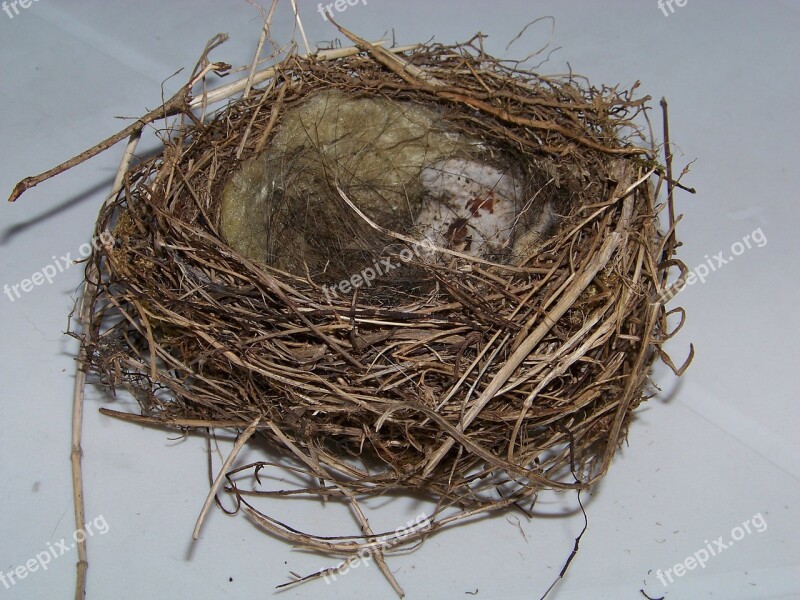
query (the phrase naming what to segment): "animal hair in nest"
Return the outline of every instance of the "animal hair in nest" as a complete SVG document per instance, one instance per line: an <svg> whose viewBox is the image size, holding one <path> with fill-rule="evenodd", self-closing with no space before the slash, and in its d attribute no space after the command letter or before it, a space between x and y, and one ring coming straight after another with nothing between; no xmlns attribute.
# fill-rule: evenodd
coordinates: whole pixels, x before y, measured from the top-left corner
<svg viewBox="0 0 800 600"><path fill-rule="evenodd" d="M630 90L593 86L579 76L543 77L488 56L473 41L455 46L429 45L395 55L374 46L335 61L293 56L282 63L273 79L199 123L184 117L164 134L164 152L131 169L117 198L102 209L96 231L112 231L117 243L91 256L99 275L89 334L83 339L89 367L107 387L127 386L138 399L145 420L183 429L199 426L246 427L252 423L271 448L294 458L293 472L307 475L306 483L273 494L360 498L401 491L424 492L438 502L432 529L454 520L435 520L448 507L464 516L534 500L540 490L586 489L604 475L626 433L633 409L646 397L648 371L670 334L661 295L675 242L659 230L657 191L659 169L653 144L637 125L648 102ZM414 249L421 239L414 220L424 209L425 191L419 171L445 160L479 161L515 179L514 231L499 254L470 253L462 247L434 245L427 255ZM355 107L381 126L321 130ZM299 544L295 530L248 508L264 527ZM388 259L397 266L365 285L352 277ZM315 548L320 539L306 533L302 541ZM391 128L405 119L403 132Z"/></svg>

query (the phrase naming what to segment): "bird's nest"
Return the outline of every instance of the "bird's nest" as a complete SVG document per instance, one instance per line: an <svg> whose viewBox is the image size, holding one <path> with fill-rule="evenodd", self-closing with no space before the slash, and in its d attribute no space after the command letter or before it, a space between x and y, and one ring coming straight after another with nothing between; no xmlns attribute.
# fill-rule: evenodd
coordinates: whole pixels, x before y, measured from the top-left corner
<svg viewBox="0 0 800 600"><path fill-rule="evenodd" d="M253 483L267 470L279 467L294 475L299 486L269 493L288 496L307 495L351 502L389 493L423 493L438 503L425 528L402 534L405 544L468 515L532 503L540 490L583 490L600 480L625 437L633 410L648 396L648 372L670 334L663 302L667 269L676 264L673 215L660 228L658 193L667 177L646 124L647 99L630 90L594 86L578 76L544 77L484 54L477 39L457 46L423 45L403 51L368 44L353 35L355 49L307 57L292 54L259 83L205 119L189 118L189 108L171 108L183 116L165 131L163 152L126 172L121 191L101 211L95 232L112 232L116 243L99 247L90 260L97 284L89 301L91 327L82 335L87 367L108 387L126 386L140 402L143 420L181 429L223 427L244 429L291 458L249 465ZM468 252L451 238L420 253L412 219L422 192L409 190L402 211L371 211L359 200L359 166L330 154L318 177L265 192L254 218L274 253L254 254L226 241L221 206L235 179L265 156L286 176L309 167L303 152L268 155L287 118L315 96L332 92L350 99L377 99L426 107L496 167L506 164L521 184L513 242L497 257ZM300 532L302 524L285 525L252 508L239 469L226 483L261 526L300 545L346 555L368 546L380 553L391 545L364 528L364 535L334 540ZM387 260L398 266L363 284L365 268ZM553 216L546 228L535 230L542 210Z"/></svg>

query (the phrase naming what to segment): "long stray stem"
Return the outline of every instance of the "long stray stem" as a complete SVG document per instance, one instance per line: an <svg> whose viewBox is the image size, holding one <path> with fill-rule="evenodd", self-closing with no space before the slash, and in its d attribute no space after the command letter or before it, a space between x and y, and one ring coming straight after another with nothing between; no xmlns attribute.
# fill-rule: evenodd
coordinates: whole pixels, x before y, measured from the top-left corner
<svg viewBox="0 0 800 600"><path fill-rule="evenodd" d="M84 367L87 358L85 350L82 346L78 360L74 384L72 420L71 461L75 523L77 530L84 530L85 524L85 506L82 476L82 432L84 397L85 372ZM88 561L85 535L77 543L78 555L75 600L83 600L85 595ZM82 331L86 334L89 324L89 315L92 304L91 298L94 278L87 277L80 304L79 320Z"/></svg>
<svg viewBox="0 0 800 600"><path fill-rule="evenodd" d="M676 241L675 232L672 228L675 221L674 200L674 185L672 167L672 161L673 155L671 145L669 127L668 104L666 98L662 97L660 104L662 108L664 135L664 144L666 175L668 209L670 232L665 254L667 258L672 257Z"/></svg>
<svg viewBox="0 0 800 600"><path fill-rule="evenodd" d="M278 439L282 442L303 462L322 479L328 479L347 497L364 535L368 537L374 537L374 533L353 492L330 477L322 465L312 460L301 451L274 423L270 421L270 426ZM374 556L379 568L390 584L401 599L405 597L405 593L386 563L384 553L380 546L375 546L374 551Z"/></svg>
<svg viewBox="0 0 800 600"><path fill-rule="evenodd" d="M168 101L158 108L151 111L124 129L72 158L38 175L27 177L17 183L8 199L9 202L14 202L27 190L97 155L126 138L140 134L144 127L148 124L163 118L180 114L186 110L186 88L184 87Z"/></svg>
<svg viewBox="0 0 800 600"><path fill-rule="evenodd" d="M209 70L226 70L230 66L223 63L207 63L207 57L208 53L227 39L227 35L219 34L208 42L191 79L185 84L166 103L151 111L124 129L72 158L38 175L27 177L16 184L8 200L13 203L27 190L97 155L126 138L138 137L147 125L158 120L190 112L189 102L192 88Z"/></svg>
<svg viewBox="0 0 800 600"><path fill-rule="evenodd" d="M85 368L88 362L86 338L83 340L78 358L73 391L71 458L74 510L76 531L85 531L85 506L82 473L82 431L86 373ZM79 326L84 337L91 334L91 314L96 288L95 282L98 278L96 263L92 262L88 268L79 307ZM115 198L123 183L124 176L128 169L139 141L141 130L131 135L116 175L111 194L105 200L104 207ZM85 598L88 564L88 558L85 534L77 543L78 555L75 600L81 600Z"/></svg>
<svg viewBox="0 0 800 600"><path fill-rule="evenodd" d="M233 82L210 90L204 94L193 98L189 103L190 108L197 108L204 102L208 105L224 100L244 90L249 82L251 86L261 83L276 76L280 70L280 66L271 66L256 72L246 77ZM363 51L359 47L349 47L315 51L313 55L315 60L320 61L334 60L355 55ZM387 51L393 53L401 53L417 49L421 44L412 44L388 49ZM374 46L382 46L388 43L385 39L370 43ZM309 55L302 55L298 58L309 58Z"/></svg>
<svg viewBox="0 0 800 600"><path fill-rule="evenodd" d="M239 452L244 445L254 433L261 419L260 414L248 427L237 440L231 452L226 459L212 485L199 515L192 536L193 540L197 540L202 526L219 489L223 482L228 471Z"/></svg>

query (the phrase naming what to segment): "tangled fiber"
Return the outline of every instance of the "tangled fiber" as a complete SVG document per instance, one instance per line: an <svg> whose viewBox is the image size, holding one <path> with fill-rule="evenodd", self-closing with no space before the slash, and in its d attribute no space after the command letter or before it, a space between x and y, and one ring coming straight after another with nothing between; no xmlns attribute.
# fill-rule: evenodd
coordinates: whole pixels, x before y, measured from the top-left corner
<svg viewBox="0 0 800 600"><path fill-rule="evenodd" d="M142 420L182 429L213 427L246 428L292 460L247 465L254 482L263 470L286 469L304 484L263 494L338 498L352 505L365 498L392 493L423 493L438 503L427 528L401 538L409 543L461 518L514 505L531 505L541 490L585 490L605 474L627 431L633 410L647 397L649 371L661 348L670 335L663 298L676 244L672 212L665 232L659 226L659 190L668 175L643 124L648 98L635 98L635 89L597 88L579 76L544 77L486 55L479 37L458 46L424 45L400 52L370 44L348 33L357 48L334 59L292 54L275 68L271 77L202 120L184 114L163 133L164 152L131 168L118 195L99 214L97 232L111 231L116 239L90 258L97 275L89 329L82 337L87 367L106 387L128 387L141 405ZM480 156L496 168L511 168L522 185L512 243L497 260L434 244L437 260L426 259L415 248L414 217L421 196L412 176L384 188L366 184L351 153L319 153L328 159L309 177L309 154L275 142L291 114L322 93L426 108L461 140L430 158ZM220 226L224 194L251 170L274 168L288 183L263 193L251 213L239 205L239 219L252 220L262 240L244 247ZM362 536L331 539L300 531L252 508L238 470L228 473L228 484L251 516L268 530L305 547L346 555L365 547L388 548L366 528ZM387 259L396 265L365 286L352 277Z"/></svg>

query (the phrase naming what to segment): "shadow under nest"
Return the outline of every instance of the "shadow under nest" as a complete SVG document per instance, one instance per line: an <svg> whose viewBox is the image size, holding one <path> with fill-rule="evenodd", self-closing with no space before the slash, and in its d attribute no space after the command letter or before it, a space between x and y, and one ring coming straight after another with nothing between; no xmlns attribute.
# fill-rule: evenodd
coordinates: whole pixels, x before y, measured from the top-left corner
<svg viewBox="0 0 800 600"><path fill-rule="evenodd" d="M652 142L634 124L647 105L630 91L594 87L578 76L546 78L489 57L471 42L457 46L428 45L396 56L377 49L330 61L295 56L282 63L273 79L202 122L186 117L164 132L164 153L131 169L120 194L99 215L96 232L112 231L116 243L94 253L91 260L99 275L89 331L82 339L89 369L105 386L130 388L149 421L186 430L198 427L254 427L274 449L289 455L309 478L308 495L361 498L406 490L433 495L440 511L453 507L466 515L532 502L541 489L585 489L602 477L626 434L632 411L646 396L649 370L667 337L667 311L659 300L675 245L659 228L656 198L662 181ZM302 187L302 205L283 193L268 196L283 212L266 237L286 260L258 261L232 248L220 231L220 207L225 187L243 165L268 151L286 114L325 89L353 98L382 98L431 108L457 134L476 141L487 160L512 166L523 186L517 224L519 237L535 225L532 215L546 207L555 215L548 231L529 246L515 246L495 260L445 251L434 261L416 255L369 285L331 295L328 286L408 247L414 211L358 213L357 170L348 178L327 166L313 191ZM284 173L296 171L298 156L277 156ZM301 241L308 244L306 260L291 262ZM291 538L290 528L269 521L276 532Z"/></svg>

